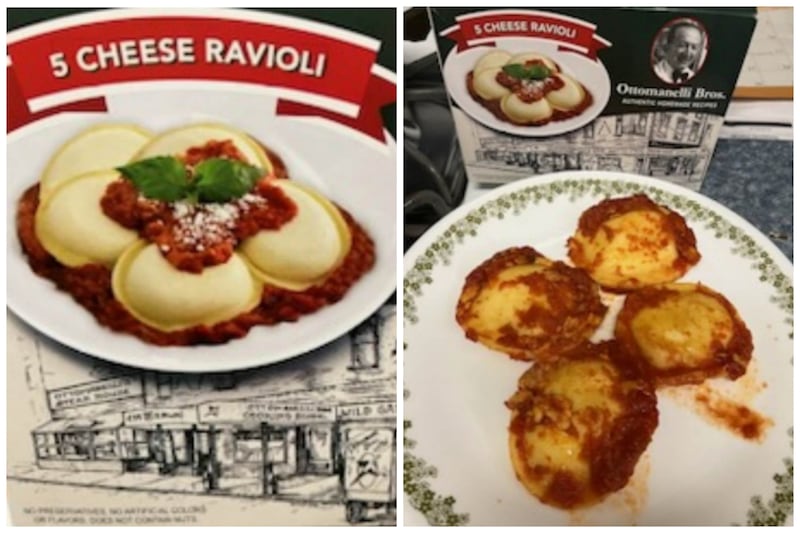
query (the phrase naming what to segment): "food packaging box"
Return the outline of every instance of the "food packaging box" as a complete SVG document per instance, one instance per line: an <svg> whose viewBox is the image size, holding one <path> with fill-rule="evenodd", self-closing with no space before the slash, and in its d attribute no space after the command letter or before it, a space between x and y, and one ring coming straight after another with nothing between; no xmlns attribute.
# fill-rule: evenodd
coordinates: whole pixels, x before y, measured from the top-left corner
<svg viewBox="0 0 800 533"><path fill-rule="evenodd" d="M501 183L528 176L564 170L614 170L661 178L698 191L706 173L755 25L755 9L627 8L490 9L430 8L430 13L444 78L450 97L469 179L475 182ZM547 72L537 67L532 54L539 54L540 65L551 63ZM507 76L505 85L496 81L496 72Z"/></svg>
<svg viewBox="0 0 800 533"><path fill-rule="evenodd" d="M7 252L7 485L9 522L27 526L253 526L394 525L397 478L395 291L396 283L395 9L9 9L7 43ZM244 236L226 234L252 209L261 209L254 237L277 235L297 219L321 221L327 233L304 230L285 247L288 275L298 274L315 250L300 253L292 246L316 239L331 250L322 271L293 286L258 277L254 261L245 263ZM235 249L223 261L187 274L169 260L170 245L154 246L159 227L172 223L174 241L199 253L223 239ZM160 215L155 226L127 226L106 209L127 204L138 216ZM123 266L159 249L138 283ZM270 211L293 204L291 223L270 227ZM109 190L130 191L134 183L133 203L121 204ZM240 291L245 297L232 314L225 310ZM188 322L160 321L165 312ZM132 295L149 304L132 304Z"/></svg>

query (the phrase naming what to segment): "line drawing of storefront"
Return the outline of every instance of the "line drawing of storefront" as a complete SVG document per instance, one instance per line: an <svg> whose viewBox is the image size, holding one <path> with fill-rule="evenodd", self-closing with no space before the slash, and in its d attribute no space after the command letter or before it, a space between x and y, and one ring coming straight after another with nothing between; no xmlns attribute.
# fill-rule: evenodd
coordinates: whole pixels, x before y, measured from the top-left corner
<svg viewBox="0 0 800 533"><path fill-rule="evenodd" d="M313 366L300 359L261 369L214 375L166 374L105 365L102 361L75 358L75 362L95 364L66 380L60 367L55 383L67 382L67 386L53 386L40 378L34 400L40 405L29 430L32 463L9 464L9 478L45 483L49 482L93 486L94 480L102 480L104 489L168 492L293 502L299 505L343 505L350 521L363 520L368 509L382 507L394 511L396 491L394 446L383 445L381 457L366 461L350 443L361 439L396 442L396 345L394 337L394 306L387 306L360 330L368 330L367 341L357 330L318 353ZM374 492L354 514L347 506L353 491L347 484L360 462L363 474L358 482ZM30 368L46 373L47 355L37 354ZM353 355L354 346L360 345L361 356Z"/></svg>
<svg viewBox="0 0 800 533"><path fill-rule="evenodd" d="M600 117L584 127L557 137L549 138L545 144L536 139L508 136L477 125L460 125L459 131L464 132L466 162L477 181L502 182L537 174L569 170L602 170L626 172L653 176L697 189L713 152L714 143L724 118L695 112L643 112ZM467 120L457 114L457 122Z"/></svg>
<svg viewBox="0 0 800 533"><path fill-rule="evenodd" d="M119 429L121 445L127 450L124 454L126 471L156 471L161 474L169 475L178 474L190 474L197 475L201 470L199 457L196 451L197 435L203 430L198 426L196 409L189 407L168 409L145 409L123 413L123 427Z"/></svg>
<svg viewBox="0 0 800 533"><path fill-rule="evenodd" d="M80 471L149 472L167 476L198 476L208 493L221 490L221 480L237 480L237 485L251 487L240 494L293 498L291 490L297 479L328 485L332 497L363 503L352 516L359 517L374 503L393 505L396 498L394 471L396 432L396 409L394 399L386 398L365 402L340 405L290 402L263 397L223 402L210 402L179 408L150 408L99 415L91 419L55 419L32 431L39 467Z"/></svg>
<svg viewBox="0 0 800 533"><path fill-rule="evenodd" d="M245 401L209 402L198 406L199 421L209 428L208 460L206 473L209 491L218 488L219 477L252 478L263 496L279 496L282 481L288 481L297 476L335 476L334 456L336 412L334 406L315 403L290 403L263 398L253 398Z"/></svg>

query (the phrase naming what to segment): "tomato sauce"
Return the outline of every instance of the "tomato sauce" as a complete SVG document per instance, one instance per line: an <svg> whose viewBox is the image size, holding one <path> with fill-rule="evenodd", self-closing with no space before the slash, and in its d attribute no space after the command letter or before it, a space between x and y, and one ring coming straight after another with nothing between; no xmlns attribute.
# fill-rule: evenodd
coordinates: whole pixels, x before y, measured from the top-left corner
<svg viewBox="0 0 800 533"><path fill-rule="evenodd" d="M695 393L694 399L705 417L740 437L747 440L758 441L763 440L767 429L773 425L772 421L748 407L728 399L724 397L707 387L700 387Z"/></svg>
<svg viewBox="0 0 800 533"><path fill-rule="evenodd" d="M253 326L296 321L302 316L339 301L356 281L373 267L375 259L375 244L364 229L344 210L339 208L351 233L351 247L342 262L321 284L302 291L293 291L265 285L259 306L230 320L207 326L198 326L171 332L165 332L144 324L131 315L114 296L111 284L111 270L103 265L91 264L78 267L65 267L44 249L35 232L35 215L39 205L39 184L28 189L20 200L17 213L18 237L32 269L36 274L50 280L60 289L70 293L73 299L93 314L99 323L115 331L132 334L147 342L158 345L220 344L246 335ZM106 214L124 226L138 231L142 237L158 244L166 258L179 269L194 272L200 271L203 267L224 262L229 257L238 241L263 229L277 229L295 216L297 206L271 180L286 178L285 167L280 159L269 153L275 167L273 174L261 181L252 193L266 200L263 204L257 202L255 208L243 212L230 229L230 235L199 250L176 246L171 236L175 221L170 207L165 202L141 201L135 188L123 180L110 184L102 201L102 208ZM208 157L239 157L234 147L223 142L212 142L187 152L186 160L196 162Z"/></svg>

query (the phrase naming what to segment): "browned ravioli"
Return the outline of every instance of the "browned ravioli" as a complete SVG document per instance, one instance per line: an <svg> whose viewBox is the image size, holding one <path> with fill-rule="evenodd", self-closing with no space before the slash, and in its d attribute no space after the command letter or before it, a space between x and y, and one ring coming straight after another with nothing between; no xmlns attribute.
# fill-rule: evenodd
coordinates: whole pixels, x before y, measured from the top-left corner
<svg viewBox="0 0 800 533"><path fill-rule="evenodd" d="M654 202L644 194L638 194L630 197L607 199L588 209L581 215L576 233L568 241L569 257L577 267L582 268L601 286L614 292L625 292L656 284L673 282L683 275L702 258L696 247L695 235L681 215Z"/></svg>
<svg viewBox="0 0 800 533"><path fill-rule="evenodd" d="M622 488L627 484L641 455L645 451L658 424L657 401L652 382L640 376L636 368L626 366L623 358L618 358L620 347L614 340L597 344L584 344L569 356L554 362L535 364L520 377L516 393L505 403L512 412L509 430L509 451L516 476L526 489L543 503L564 509L585 507L601 501L605 496Z"/></svg>
<svg viewBox="0 0 800 533"><path fill-rule="evenodd" d="M628 295L617 319L614 335L638 365L660 385L675 385L689 383L699 383L710 377L721 376L736 379L745 373L753 351L752 335L735 308L724 296L704 285L691 283L676 283L642 289Z"/></svg>
<svg viewBox="0 0 800 533"><path fill-rule="evenodd" d="M457 305L456 319L468 338L517 359L546 361L555 358L585 341L592 335L602 321L607 309L601 301L598 287L585 272L558 261L551 261L531 247L516 247L501 251L475 268L467 277Z"/></svg>

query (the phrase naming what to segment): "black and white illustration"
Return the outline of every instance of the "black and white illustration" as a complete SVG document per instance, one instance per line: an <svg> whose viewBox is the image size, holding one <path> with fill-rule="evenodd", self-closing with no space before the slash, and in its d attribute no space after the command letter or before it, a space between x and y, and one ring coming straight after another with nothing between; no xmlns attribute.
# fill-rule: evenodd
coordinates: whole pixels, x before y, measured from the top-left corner
<svg viewBox="0 0 800 533"><path fill-rule="evenodd" d="M543 174L566 170L611 170L657 177L698 191L712 155L715 142L723 122L722 117L693 112L645 112L599 117L581 129L550 139L545 144L532 139L503 135L479 126L456 110L454 116L471 179L482 182L505 182L536 174Z"/></svg>
<svg viewBox="0 0 800 533"><path fill-rule="evenodd" d="M394 305L386 305L347 335L302 357L256 369L214 374L159 373L115 364L83 355L36 334L11 314L8 319L9 386L10 392L8 451L8 491L16 493L15 522L39 525L279 525L394 524L396 493L396 318Z"/></svg>

